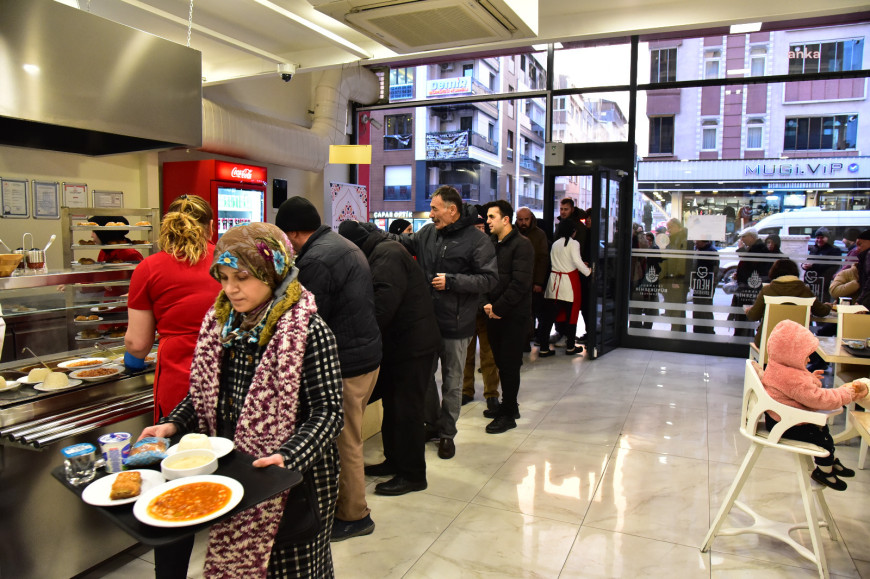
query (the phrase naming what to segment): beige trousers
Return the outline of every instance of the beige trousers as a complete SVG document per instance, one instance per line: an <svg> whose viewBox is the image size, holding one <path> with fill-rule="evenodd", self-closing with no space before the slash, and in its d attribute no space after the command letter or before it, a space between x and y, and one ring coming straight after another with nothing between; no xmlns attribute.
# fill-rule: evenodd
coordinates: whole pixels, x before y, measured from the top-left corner
<svg viewBox="0 0 870 579"><path fill-rule="evenodd" d="M377 380L379 368L371 372L342 380L343 396L344 426L337 440L340 461L339 490L335 517L343 521L356 521L365 517L370 513L365 496L365 482L362 431L363 415Z"/></svg>

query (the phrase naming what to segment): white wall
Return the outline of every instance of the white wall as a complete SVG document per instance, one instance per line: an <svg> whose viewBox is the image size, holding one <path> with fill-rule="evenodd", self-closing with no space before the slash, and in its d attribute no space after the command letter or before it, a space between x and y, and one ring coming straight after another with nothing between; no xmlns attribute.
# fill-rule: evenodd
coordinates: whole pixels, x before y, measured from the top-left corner
<svg viewBox="0 0 870 579"><path fill-rule="evenodd" d="M160 194L158 176L157 153L137 153L98 157L21 148L0 146L0 178L27 180L32 213L32 180L56 182L86 183L90 195L93 190L123 191L125 208L158 207ZM13 250L21 246L23 233L32 233L35 246L44 247L51 235L55 233L58 237L49 250L47 258L49 269L62 269L61 227L60 220L0 218L0 238ZM61 185L60 203L63 204Z"/></svg>

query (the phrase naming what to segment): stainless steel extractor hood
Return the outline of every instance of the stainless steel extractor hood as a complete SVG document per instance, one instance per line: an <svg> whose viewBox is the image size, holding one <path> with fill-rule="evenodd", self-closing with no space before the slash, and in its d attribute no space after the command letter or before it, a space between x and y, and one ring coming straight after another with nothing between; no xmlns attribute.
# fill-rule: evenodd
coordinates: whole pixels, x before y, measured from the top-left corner
<svg viewBox="0 0 870 579"><path fill-rule="evenodd" d="M94 155L103 155L181 146L199 147L202 140L201 56L200 52L50 0L0 0L0 144Z"/></svg>

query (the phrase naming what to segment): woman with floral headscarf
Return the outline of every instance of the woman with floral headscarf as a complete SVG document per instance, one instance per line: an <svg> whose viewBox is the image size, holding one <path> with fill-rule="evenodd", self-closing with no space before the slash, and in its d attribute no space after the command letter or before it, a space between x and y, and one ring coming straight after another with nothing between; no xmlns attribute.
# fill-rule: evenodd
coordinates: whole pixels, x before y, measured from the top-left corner
<svg viewBox="0 0 870 579"><path fill-rule="evenodd" d="M314 297L299 284L289 241L281 230L272 224L254 223L230 229L217 243L211 272L224 288L203 322L192 363L189 395L160 424L144 429L142 436L170 436L192 432L232 438L237 449L259 458L252 463L256 467L278 465L300 471L315 486L321 526L314 539L292 540L279 530L287 503L287 491L212 527L204 570L205 577L330 577L334 576L329 542L338 488L338 457L336 439L342 427L341 376L334 336L317 314Z"/></svg>

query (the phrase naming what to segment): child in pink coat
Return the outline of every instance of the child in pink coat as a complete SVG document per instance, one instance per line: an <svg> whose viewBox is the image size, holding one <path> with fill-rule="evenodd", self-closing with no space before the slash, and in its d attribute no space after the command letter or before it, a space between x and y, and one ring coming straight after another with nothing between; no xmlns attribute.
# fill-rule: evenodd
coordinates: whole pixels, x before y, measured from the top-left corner
<svg viewBox="0 0 870 579"><path fill-rule="evenodd" d="M834 410L867 395L867 387L862 381L856 381L834 389L823 389L819 378L824 371L809 372L805 367L809 362L809 355L818 349L818 339L807 329L794 321L786 320L777 324L769 336L767 344L769 363L763 374L762 382L768 394L776 401L786 405L805 410ZM820 427L813 424L803 423L792 427L785 431L782 437L811 443L828 450L829 456L815 458L816 467L811 475L812 479L833 489L841 491L847 488L846 483L837 477L854 477L855 471L845 467L834 456L834 444L827 425ZM766 416L766 425L769 431L780 421L780 415L770 411Z"/></svg>

